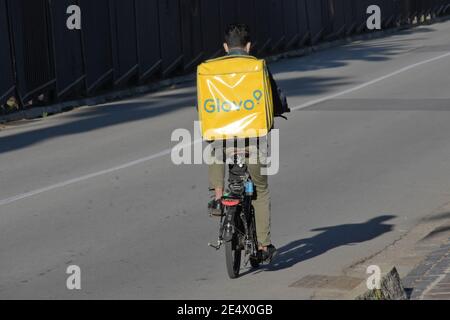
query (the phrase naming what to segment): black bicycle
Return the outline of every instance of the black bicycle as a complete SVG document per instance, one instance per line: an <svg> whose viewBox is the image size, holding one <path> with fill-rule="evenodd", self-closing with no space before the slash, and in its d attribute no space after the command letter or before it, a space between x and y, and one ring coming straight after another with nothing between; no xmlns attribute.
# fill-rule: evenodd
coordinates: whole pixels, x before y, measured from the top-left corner
<svg viewBox="0 0 450 320"><path fill-rule="evenodd" d="M237 151L232 154L233 162L228 166L229 170L228 189L222 199L222 215L220 220L219 237L216 245L210 244L208 245L218 250L225 244L225 252L228 276L232 279L238 278L240 272L242 253L244 253L244 266L246 267L250 263L253 268L257 268L262 263L262 259L258 247L254 209L252 205L252 200L254 196L254 185L248 172L245 161L249 154L241 151Z"/></svg>

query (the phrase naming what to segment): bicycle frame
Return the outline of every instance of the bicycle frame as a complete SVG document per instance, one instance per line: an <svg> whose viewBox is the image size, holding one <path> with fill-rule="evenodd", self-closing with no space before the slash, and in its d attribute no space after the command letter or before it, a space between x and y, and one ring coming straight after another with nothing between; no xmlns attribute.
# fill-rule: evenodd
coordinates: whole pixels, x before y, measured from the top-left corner
<svg viewBox="0 0 450 320"><path fill-rule="evenodd" d="M216 245L208 244L212 247L219 250L223 244L228 241L232 241L234 234L238 236L239 241L236 245L238 250L244 250L246 259L244 264L247 265L251 257L256 257L258 250L258 243L256 237L256 227L254 217L254 211L252 205L253 191L253 187L249 190L248 185L254 186L247 169L247 165L245 165L245 155L238 153L234 155L234 163L228 166L229 171L228 188L229 194L222 199L223 209L223 214L220 221L219 234L218 240Z"/></svg>

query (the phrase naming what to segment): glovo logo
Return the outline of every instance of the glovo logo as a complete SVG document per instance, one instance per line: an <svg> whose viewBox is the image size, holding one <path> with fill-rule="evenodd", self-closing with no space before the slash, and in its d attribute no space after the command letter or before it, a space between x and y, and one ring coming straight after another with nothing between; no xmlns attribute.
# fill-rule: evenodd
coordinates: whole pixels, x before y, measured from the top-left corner
<svg viewBox="0 0 450 320"><path fill-rule="evenodd" d="M231 112L244 110L248 111L252 111L256 106L260 104L263 94L261 90L254 90L252 99L242 100L237 102L235 101L231 101L227 100L223 101L219 98L215 99L209 99L205 100L203 107L207 113Z"/></svg>

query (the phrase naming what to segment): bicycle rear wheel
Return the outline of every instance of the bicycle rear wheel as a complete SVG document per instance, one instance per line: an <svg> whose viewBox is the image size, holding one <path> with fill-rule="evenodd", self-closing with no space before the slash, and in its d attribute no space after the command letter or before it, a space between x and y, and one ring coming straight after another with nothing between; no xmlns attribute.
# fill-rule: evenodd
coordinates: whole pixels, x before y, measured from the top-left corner
<svg viewBox="0 0 450 320"><path fill-rule="evenodd" d="M226 213L227 219L225 223L229 226L232 225L232 227L226 227L224 235L225 243L225 251L227 271L230 278L233 279L237 278L239 276L241 263L242 249L240 242L240 234L238 230L239 226L240 226L238 216L238 209L235 207L228 209L230 210Z"/></svg>
<svg viewBox="0 0 450 320"><path fill-rule="evenodd" d="M241 263L242 250L239 245L239 237L238 233L234 233L232 239L225 244L226 260L227 271L230 278L235 280L239 276Z"/></svg>

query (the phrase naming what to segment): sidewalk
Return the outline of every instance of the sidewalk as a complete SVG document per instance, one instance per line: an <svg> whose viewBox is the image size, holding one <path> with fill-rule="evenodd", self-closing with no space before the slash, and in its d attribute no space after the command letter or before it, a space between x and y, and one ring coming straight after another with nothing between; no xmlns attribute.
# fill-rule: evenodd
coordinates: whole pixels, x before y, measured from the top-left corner
<svg viewBox="0 0 450 320"><path fill-rule="evenodd" d="M447 243L442 246L431 254L420 264L409 273L403 280L403 284L409 295L411 300L450 300L450 237Z"/></svg>
<svg viewBox="0 0 450 320"><path fill-rule="evenodd" d="M422 299L450 300L450 202L438 207L419 221L415 227L403 234L394 242L378 252L366 258L352 264L343 270L343 275L356 278L367 279L367 266L379 266L384 276L395 267L398 272L400 282L405 291L407 299L415 300ZM352 300L368 292L366 282L362 281L360 285L343 295L337 297ZM327 294L322 294L320 298L328 298Z"/></svg>

